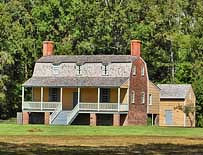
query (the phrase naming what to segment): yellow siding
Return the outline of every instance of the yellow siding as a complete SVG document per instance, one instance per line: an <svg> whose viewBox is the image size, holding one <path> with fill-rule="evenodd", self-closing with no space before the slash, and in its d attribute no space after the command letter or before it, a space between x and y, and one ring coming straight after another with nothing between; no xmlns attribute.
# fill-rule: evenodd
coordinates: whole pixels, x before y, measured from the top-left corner
<svg viewBox="0 0 203 155"><path fill-rule="evenodd" d="M49 88L45 87L43 92L44 94L43 100L44 102L48 102L49 100Z"/></svg>
<svg viewBox="0 0 203 155"><path fill-rule="evenodd" d="M121 90L120 94L121 100L120 100L122 104L127 104L127 89L121 88Z"/></svg>
<svg viewBox="0 0 203 155"><path fill-rule="evenodd" d="M63 88L62 105L63 103L62 107L63 105L63 110L71 110L73 107L73 93L76 92L77 92L77 88Z"/></svg>
<svg viewBox="0 0 203 155"><path fill-rule="evenodd" d="M118 88L111 88L110 91L110 103L118 103Z"/></svg>
<svg viewBox="0 0 203 155"><path fill-rule="evenodd" d="M157 88L150 80L149 85L149 94L152 94L152 105L149 105L148 103L148 113L153 114L159 114L160 97L160 92L159 88Z"/></svg>
<svg viewBox="0 0 203 155"><path fill-rule="evenodd" d="M81 102L93 103L97 103L97 96L98 98L97 88L81 88L80 93L81 98L80 99Z"/></svg>
<svg viewBox="0 0 203 155"><path fill-rule="evenodd" d="M41 100L41 96L40 89L42 88L39 87L35 87L31 90L33 90L33 101L38 102L42 101Z"/></svg>
<svg viewBox="0 0 203 155"><path fill-rule="evenodd" d="M182 105L182 106L184 105L184 101L174 100L168 100L162 101L161 99L160 104L160 108L159 123L160 126L168 126L165 121L165 110L172 110L173 120L172 118L173 122L173 125L170 126L184 126L184 113L180 110L175 109L178 105Z"/></svg>

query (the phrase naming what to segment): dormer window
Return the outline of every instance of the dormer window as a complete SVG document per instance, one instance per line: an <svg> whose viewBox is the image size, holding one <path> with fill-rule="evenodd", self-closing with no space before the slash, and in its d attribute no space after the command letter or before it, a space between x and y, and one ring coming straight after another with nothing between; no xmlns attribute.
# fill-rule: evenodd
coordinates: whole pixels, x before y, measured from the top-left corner
<svg viewBox="0 0 203 155"><path fill-rule="evenodd" d="M133 66L133 76L137 75L136 74L136 66Z"/></svg>
<svg viewBox="0 0 203 155"><path fill-rule="evenodd" d="M76 65L76 69L77 75L81 75L82 73L81 69L81 65Z"/></svg>
<svg viewBox="0 0 203 155"><path fill-rule="evenodd" d="M52 64L52 71L54 75L60 74L59 73L59 64Z"/></svg>
<svg viewBox="0 0 203 155"><path fill-rule="evenodd" d="M144 66L142 66L141 71L141 75L144 76L145 72Z"/></svg>
<svg viewBox="0 0 203 155"><path fill-rule="evenodd" d="M108 74L108 65L106 64L102 66L102 74L103 76L107 76Z"/></svg>

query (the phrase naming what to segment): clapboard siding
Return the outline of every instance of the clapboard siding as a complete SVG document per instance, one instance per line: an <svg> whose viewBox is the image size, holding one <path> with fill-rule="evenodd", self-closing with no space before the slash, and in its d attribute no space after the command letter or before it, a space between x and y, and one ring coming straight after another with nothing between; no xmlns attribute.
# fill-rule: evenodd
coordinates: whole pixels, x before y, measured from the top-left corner
<svg viewBox="0 0 203 155"><path fill-rule="evenodd" d="M152 94L152 106L151 104L150 106L148 102L148 112L150 114L159 114L159 110L160 98L160 89L156 86L150 81L149 82L149 94Z"/></svg>

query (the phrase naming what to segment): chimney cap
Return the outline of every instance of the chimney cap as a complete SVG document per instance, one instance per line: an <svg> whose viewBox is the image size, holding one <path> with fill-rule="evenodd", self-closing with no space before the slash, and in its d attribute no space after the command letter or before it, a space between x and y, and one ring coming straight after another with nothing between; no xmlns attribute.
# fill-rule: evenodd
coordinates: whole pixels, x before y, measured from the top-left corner
<svg viewBox="0 0 203 155"><path fill-rule="evenodd" d="M54 42L52 41L43 41L43 44L46 43L44 44L49 43L54 44Z"/></svg>
<svg viewBox="0 0 203 155"><path fill-rule="evenodd" d="M141 40L131 40L131 42L134 42L141 43Z"/></svg>

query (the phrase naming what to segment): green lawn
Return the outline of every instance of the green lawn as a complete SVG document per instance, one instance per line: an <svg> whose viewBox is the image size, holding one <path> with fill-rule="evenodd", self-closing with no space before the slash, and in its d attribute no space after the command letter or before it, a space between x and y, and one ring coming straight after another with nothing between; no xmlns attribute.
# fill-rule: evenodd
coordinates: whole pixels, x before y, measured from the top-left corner
<svg viewBox="0 0 203 155"><path fill-rule="evenodd" d="M98 126L94 127L88 126L59 126L37 125L26 125L6 124L0 124L0 135L47 135L45 136L61 135L82 136L80 135L91 136L110 136L108 135L115 136L119 135L122 136L132 135L149 136L169 136L198 137L202 137L203 139L203 129L201 128L187 128L167 127L163 127L141 126L128 126L124 127L102 126Z"/></svg>

